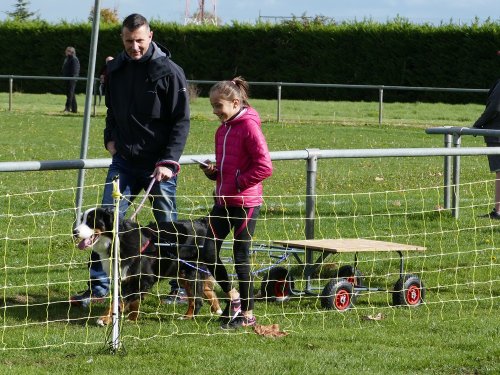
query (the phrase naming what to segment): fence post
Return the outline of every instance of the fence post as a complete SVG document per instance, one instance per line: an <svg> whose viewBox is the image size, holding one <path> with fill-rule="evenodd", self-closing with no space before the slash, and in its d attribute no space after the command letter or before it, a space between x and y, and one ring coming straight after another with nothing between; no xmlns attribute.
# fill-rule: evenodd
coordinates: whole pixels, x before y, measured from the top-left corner
<svg viewBox="0 0 500 375"><path fill-rule="evenodd" d="M94 81L93 88L93 114L94 118L96 116L96 112L97 96L96 87L100 84L99 81ZM97 89L98 91L98 88Z"/></svg>
<svg viewBox="0 0 500 375"><path fill-rule="evenodd" d="M314 239L315 208L316 206L316 188L317 166L318 155L320 154L320 149L305 149L308 153L307 162L306 194L306 211L305 234L306 239ZM305 254L305 264L309 265L314 263L313 252L306 249ZM311 277L307 276L305 288L307 291L311 290Z"/></svg>
<svg viewBox="0 0 500 375"><path fill-rule="evenodd" d="M453 191L452 212L452 216L457 219L459 215L459 195L460 173L460 155L456 155L452 157L454 161L453 170ZM461 147L461 134L453 134L453 145L456 149Z"/></svg>
<svg viewBox="0 0 500 375"><path fill-rule="evenodd" d="M382 125L383 113L383 96L384 90L382 85L379 89L379 125Z"/></svg>
<svg viewBox="0 0 500 375"><path fill-rule="evenodd" d="M89 59L86 84L86 91L84 115L80 151L80 159L86 159L88 150L90 127L91 106L93 89L95 78L95 65L98 41L100 16L100 0L95 0L95 4L93 8L93 24L92 28ZM75 205L77 209L75 222L77 226L80 219L81 209L83 202L83 190L85 178L85 169L80 169L78 172Z"/></svg>
<svg viewBox="0 0 500 375"><path fill-rule="evenodd" d="M277 121L279 124L281 117L281 95L282 87L281 82L278 82L277 91Z"/></svg>
<svg viewBox="0 0 500 375"><path fill-rule="evenodd" d="M13 110L12 109L12 105L13 87L13 77L9 78L9 111Z"/></svg>
<svg viewBox="0 0 500 375"><path fill-rule="evenodd" d="M448 155L444 157L444 209L450 209L451 205L451 176L450 169L452 156ZM451 148L452 140L452 135L448 133L444 135L444 148Z"/></svg>
<svg viewBox="0 0 500 375"><path fill-rule="evenodd" d="M306 214L305 233L306 239L314 239L314 223L315 217L316 195L316 187L317 165L318 156L320 153L320 149L305 149L308 153L307 164L306 197Z"/></svg>

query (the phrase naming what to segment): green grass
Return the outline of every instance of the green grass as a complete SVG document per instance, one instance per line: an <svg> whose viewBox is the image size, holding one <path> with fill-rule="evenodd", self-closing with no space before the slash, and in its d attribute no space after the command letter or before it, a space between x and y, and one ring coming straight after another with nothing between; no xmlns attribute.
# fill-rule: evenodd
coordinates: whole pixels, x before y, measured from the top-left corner
<svg viewBox="0 0 500 375"><path fill-rule="evenodd" d="M454 220L448 211L442 210L443 159L434 157L351 159L321 159L318 166L315 238L369 238L427 246L426 254L407 253L405 270L422 276L427 292L425 305L412 309L391 307L391 295L381 291L359 296L354 309L343 313L323 310L317 298L296 298L283 304L257 300L255 310L261 324L279 323L289 336L273 340L251 334L223 333L204 307L200 318L190 322L177 320L174 307L159 303L168 291L168 284L160 283L140 309L144 314L138 323L123 322L122 331L126 355L105 355L108 330L94 326L95 318L104 311L102 305L83 312L62 302L71 294L85 287L87 254L75 248L71 236L77 171L57 171L2 173L0 180L1 313L0 348L6 349L0 358L2 368L15 373L117 373L222 374L320 374L343 373L376 374L494 374L499 372L498 319L500 289L497 242L498 224L478 217L492 207L493 183L485 156L462 157L460 218ZM384 125L378 126L378 103L339 103L284 101L282 108L283 122L275 123L276 101L253 100L265 121L263 128L271 151L319 149L418 147L442 147L442 136L424 134L425 127L450 125L469 126L482 111L481 105L411 104L397 103L384 105ZM80 155L82 115L62 115L63 96L15 94L13 112L6 111L7 94L0 94L0 161L75 159ZM256 233L257 242L304 238L305 161L276 161L274 174L265 184L265 202ZM205 214L210 207L213 186L195 166L184 166L179 179L179 207L183 216ZM213 133L217 125L205 98L200 98L192 104L192 127L185 154L213 153ZM360 255L359 264L367 284L391 290L397 279L398 255L376 253ZM105 111L102 105L91 119L88 158L108 157L101 143ZM98 205L106 170L87 170L84 206ZM322 288L338 266L352 261L352 254L328 258L319 271L313 287ZM290 265L298 289L304 287L303 268L293 258L284 263ZM274 262L264 252L254 254L257 269ZM482 138L464 137L463 146L483 146ZM366 320L367 315L384 314L381 321ZM141 221L150 219L146 209L141 212ZM83 97L79 97L80 107L83 112ZM256 278L256 287L260 285L261 275Z"/></svg>

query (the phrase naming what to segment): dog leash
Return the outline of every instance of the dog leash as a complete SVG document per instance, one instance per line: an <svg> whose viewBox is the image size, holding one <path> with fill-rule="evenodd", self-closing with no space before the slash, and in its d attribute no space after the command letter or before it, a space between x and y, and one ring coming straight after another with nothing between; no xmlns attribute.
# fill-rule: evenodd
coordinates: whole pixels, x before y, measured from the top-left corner
<svg viewBox="0 0 500 375"><path fill-rule="evenodd" d="M182 263L189 267L206 274L211 275L209 271L198 266L196 261L188 261L180 258L173 253L169 252L169 259ZM281 255L282 256L276 257L278 259L273 263L267 266L261 268L257 270L250 272L251 275L256 276L273 268L277 266L288 259L290 254L286 252ZM200 248L195 245L180 245L177 243L161 243L159 242L155 244L160 247L167 247L171 248L184 247L193 247ZM227 274L231 277L236 277L238 274Z"/></svg>
<svg viewBox="0 0 500 375"><path fill-rule="evenodd" d="M148 197L153 186L155 182L156 181L154 177L151 180L149 185L145 192L145 193L135 212L131 215L130 220L132 220L133 221L142 208L145 202ZM160 166L171 165L175 167L172 177L174 177L178 175L181 169L180 164L174 161L162 161L164 162L159 162L155 164L155 169Z"/></svg>
<svg viewBox="0 0 500 375"><path fill-rule="evenodd" d="M144 204L144 203L148 196L155 182L155 178L152 178L152 179L146 191L145 192L144 196L139 204L139 205L135 212L131 215L130 220L132 220L133 221L139 212L142 208Z"/></svg>

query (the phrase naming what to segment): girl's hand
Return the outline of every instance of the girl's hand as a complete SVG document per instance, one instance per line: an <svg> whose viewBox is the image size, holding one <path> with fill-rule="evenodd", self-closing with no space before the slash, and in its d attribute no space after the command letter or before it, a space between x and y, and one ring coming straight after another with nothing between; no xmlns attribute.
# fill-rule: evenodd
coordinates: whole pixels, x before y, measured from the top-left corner
<svg viewBox="0 0 500 375"><path fill-rule="evenodd" d="M211 178L217 175L217 169L215 165L210 162L210 160L205 160L206 166L200 164L200 167L203 171L207 177Z"/></svg>

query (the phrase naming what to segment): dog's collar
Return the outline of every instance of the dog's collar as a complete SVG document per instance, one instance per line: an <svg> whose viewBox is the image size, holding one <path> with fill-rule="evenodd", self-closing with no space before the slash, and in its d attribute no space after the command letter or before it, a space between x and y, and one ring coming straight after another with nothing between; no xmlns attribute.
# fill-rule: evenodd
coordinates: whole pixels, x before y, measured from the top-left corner
<svg viewBox="0 0 500 375"><path fill-rule="evenodd" d="M148 247L151 241L148 239L145 244L141 247L140 253L142 254Z"/></svg>

